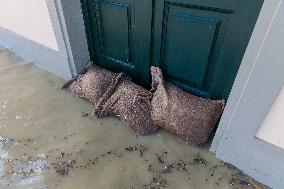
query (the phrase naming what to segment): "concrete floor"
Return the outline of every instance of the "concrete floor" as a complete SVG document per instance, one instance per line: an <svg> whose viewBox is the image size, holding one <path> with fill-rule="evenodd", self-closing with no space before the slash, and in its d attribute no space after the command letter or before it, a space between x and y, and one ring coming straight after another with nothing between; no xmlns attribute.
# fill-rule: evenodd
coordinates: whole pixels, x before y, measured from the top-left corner
<svg viewBox="0 0 284 189"><path fill-rule="evenodd" d="M0 57L0 188L38 189L45 188L76 189L85 189L89 188L102 189L156 189L160 188L191 189L220 189L241 188L255 189L266 188L233 167L216 159L214 155L208 151L208 146L194 147L187 144L180 138L165 131L161 130L150 136L138 136L116 118L96 119L84 117L84 113L90 112L93 106L89 103L67 92L60 90L65 81L55 76L24 62L7 50L0 50Z"/></svg>

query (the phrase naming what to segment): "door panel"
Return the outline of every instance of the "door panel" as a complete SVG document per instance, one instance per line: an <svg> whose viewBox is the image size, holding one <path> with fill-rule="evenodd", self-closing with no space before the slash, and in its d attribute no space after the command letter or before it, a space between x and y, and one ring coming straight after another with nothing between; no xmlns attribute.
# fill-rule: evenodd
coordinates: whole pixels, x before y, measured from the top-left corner
<svg viewBox="0 0 284 189"><path fill-rule="evenodd" d="M202 15L195 14L187 8L179 6L166 4L167 11L165 14L166 23L164 23L162 44L161 51L162 49L161 56L162 67L166 70L167 76L173 79L186 82L189 81L193 86L202 88L205 79L207 67L210 63L213 52L215 48L216 40L218 36L221 20L217 18L209 17L205 17Z"/></svg>
<svg viewBox="0 0 284 189"><path fill-rule="evenodd" d="M184 0L157 0L155 3L155 9L153 43L153 55L152 60L153 64L162 68L167 81L171 82L183 89L198 95L210 98L227 98L237 72L235 68L239 66L253 27L259 11L261 3L248 3L244 1L230 0L192 1ZM242 23L246 30L241 27L233 27L237 22ZM243 16L246 14L252 14L249 21ZM242 39L235 38L234 34L242 34ZM241 7L246 4L248 8ZM231 49L230 53L227 49Z"/></svg>
<svg viewBox="0 0 284 189"><path fill-rule="evenodd" d="M124 72L131 76L136 82L144 86L149 86L149 80L150 56L151 34L152 4L152 0L146 0L142 2L137 0L93 0L95 1L89 1L88 9L89 8L92 32L94 39L93 39L96 63L115 72Z"/></svg>
<svg viewBox="0 0 284 189"><path fill-rule="evenodd" d="M122 60L126 62L130 62L130 52L129 54L130 46L130 32L131 20L129 16L129 9L127 4L112 3L106 2L101 2L101 19L100 17L101 24L100 31L102 43L102 55L109 59L114 58L112 59Z"/></svg>

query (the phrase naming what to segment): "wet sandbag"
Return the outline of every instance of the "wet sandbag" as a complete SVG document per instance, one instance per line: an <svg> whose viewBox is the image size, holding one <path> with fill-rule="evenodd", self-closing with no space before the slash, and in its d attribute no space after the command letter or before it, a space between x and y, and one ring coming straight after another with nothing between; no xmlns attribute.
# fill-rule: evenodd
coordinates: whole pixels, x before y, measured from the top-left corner
<svg viewBox="0 0 284 189"><path fill-rule="evenodd" d="M182 136L188 143L195 145L203 144L207 141L216 123L219 119L221 115L224 108L225 100L210 100L195 96L182 90L178 88L172 84L164 82L161 69L155 67L151 67L152 81L152 88L153 96L151 104L152 105L152 109L151 113L152 119L156 122L158 126L168 130L175 134Z"/></svg>
<svg viewBox="0 0 284 189"><path fill-rule="evenodd" d="M147 90L135 84L129 79L124 77L119 81L117 81L121 78L117 78L115 82L119 82L117 87L115 83L111 86L111 89L107 91L107 92L100 100L97 104L95 109L93 113L96 117L102 117L112 115L119 117L123 122L138 134L143 135L152 133L157 130L158 127L155 125L151 118L151 102L152 94Z"/></svg>
<svg viewBox="0 0 284 189"><path fill-rule="evenodd" d="M97 103L112 83L113 79L114 79L119 75L117 74L102 68L94 64L90 64L86 70L86 73L81 75L66 83L63 87L64 88L68 89L73 93L78 96L88 100L93 103Z"/></svg>

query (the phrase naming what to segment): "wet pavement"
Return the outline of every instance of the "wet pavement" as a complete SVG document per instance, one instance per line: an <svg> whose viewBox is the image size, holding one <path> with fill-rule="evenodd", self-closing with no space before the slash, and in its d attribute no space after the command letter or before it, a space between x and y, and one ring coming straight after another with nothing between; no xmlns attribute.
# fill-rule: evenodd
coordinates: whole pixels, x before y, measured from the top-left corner
<svg viewBox="0 0 284 189"><path fill-rule="evenodd" d="M65 81L22 60L6 50L0 50L0 57L0 188L39 189L52 188L69 189L145 189L171 188L180 189L229 189L234 188L255 189L266 188L235 168L216 159L213 154L208 151L209 146L194 147L187 144L180 138L163 130L148 136L138 136L116 118L95 119L83 116L92 110L93 106L88 102L60 89Z"/></svg>

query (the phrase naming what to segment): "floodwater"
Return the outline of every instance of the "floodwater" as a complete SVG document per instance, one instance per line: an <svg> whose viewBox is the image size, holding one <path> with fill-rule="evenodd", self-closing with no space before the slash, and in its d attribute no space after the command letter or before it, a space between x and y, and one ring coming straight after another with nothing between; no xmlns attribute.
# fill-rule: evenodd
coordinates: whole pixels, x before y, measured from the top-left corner
<svg viewBox="0 0 284 189"><path fill-rule="evenodd" d="M52 188L69 189L155 189L161 188L188 189L222 189L241 188L256 189L265 188L236 169L216 159L213 154L208 151L208 146L198 147L193 147L187 144L180 138L165 131L161 130L150 136L137 136L119 120L115 118L96 119L83 116L94 107L88 102L60 89L65 81L22 60L6 50L0 50L0 57L0 188L39 189Z"/></svg>

